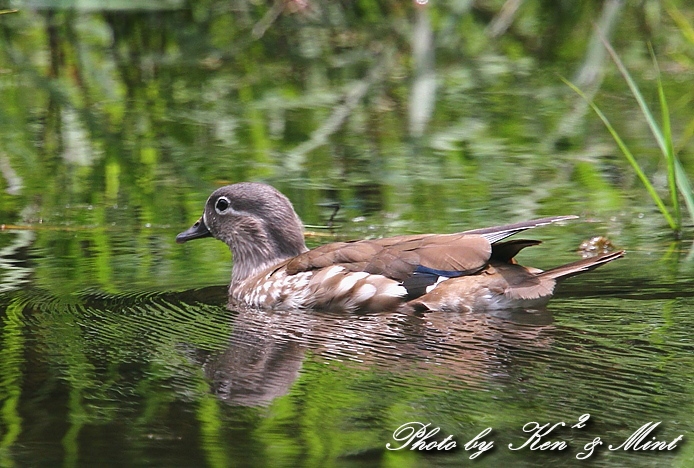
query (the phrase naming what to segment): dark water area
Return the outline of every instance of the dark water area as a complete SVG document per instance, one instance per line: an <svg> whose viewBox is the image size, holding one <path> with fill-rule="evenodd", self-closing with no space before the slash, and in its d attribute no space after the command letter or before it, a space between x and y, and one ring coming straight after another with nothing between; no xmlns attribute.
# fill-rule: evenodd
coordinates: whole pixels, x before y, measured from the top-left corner
<svg viewBox="0 0 694 468"><path fill-rule="evenodd" d="M559 77L564 75L591 93L631 149L659 194L668 201L666 166L631 92L595 40L594 23L602 25L657 115L658 95L647 43L653 44L670 107L675 149L690 180L694 178L692 100L694 49L690 32L694 11L688 2L544 1L346 2L161 1L123 2L4 2L0 7L19 11L0 15L0 458L0 466L502 466L694 467L694 243L694 227L684 207L682 239L677 240L602 124ZM288 196L305 224L309 247L342 240L428 232L453 232L551 215L578 214L579 220L537 229L525 235L543 242L520 253L519 263L545 269L579 259L579 245L595 236L604 236L627 257L561 284L546 310L455 313L348 313L228 308L226 299L232 260L226 245L209 238L178 246L173 238L199 218L208 194L220 185L249 180L270 183ZM457 442L455 450L393 450L396 430L408 422L441 429L428 440ZM666 441L672 450L612 450L649 422L660 422L643 441ZM532 424L566 423L541 439L557 443L554 450L510 449L528 441ZM493 430L480 439L494 447L470 460L479 447L463 446L489 427ZM603 442L588 459L576 458L597 437ZM574 427L585 413L591 415L584 427Z"/></svg>

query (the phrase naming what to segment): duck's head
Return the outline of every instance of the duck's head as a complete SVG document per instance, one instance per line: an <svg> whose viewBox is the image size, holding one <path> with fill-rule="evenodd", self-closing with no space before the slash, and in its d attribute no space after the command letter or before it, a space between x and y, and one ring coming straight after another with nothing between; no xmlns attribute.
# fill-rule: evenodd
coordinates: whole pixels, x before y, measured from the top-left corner
<svg viewBox="0 0 694 468"><path fill-rule="evenodd" d="M232 284L241 281L253 273L306 251L303 235L303 226L290 201L282 194L271 186L258 183L240 183L222 187L213 192L208 199L202 216L193 226L176 237L176 242L182 243L195 239L211 236L226 243L232 252L234 263L232 275Z"/></svg>

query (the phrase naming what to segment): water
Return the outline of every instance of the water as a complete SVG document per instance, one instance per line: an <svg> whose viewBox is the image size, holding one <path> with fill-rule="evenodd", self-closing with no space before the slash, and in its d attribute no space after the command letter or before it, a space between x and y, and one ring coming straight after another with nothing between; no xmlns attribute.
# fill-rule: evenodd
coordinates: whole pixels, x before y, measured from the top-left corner
<svg viewBox="0 0 694 468"><path fill-rule="evenodd" d="M602 13L592 2L575 2L546 15L523 9L517 29L496 43L488 34L485 5L451 2L422 7L287 3L286 12L253 2L163 3L144 12L125 1L103 11L88 2L78 8L34 2L18 14L0 15L0 172L0 397L0 466L456 466L474 463L463 445L488 428L495 448L474 459L481 466L691 466L694 462L692 405L694 253L690 222L677 242L598 121L576 110L576 99L554 76L571 76L582 66L587 41L574 38ZM546 311L488 313L366 314L228 309L226 297L231 265L227 248L212 238L176 246L174 236L200 217L205 199L216 186L243 180L265 180L287 193L306 225L310 247L337 240L423 232L452 232L550 215L579 213L581 220L525 234L544 243L521 252L520 263L545 268L576 260L580 242L600 234L628 252L626 258L561 284ZM639 83L653 92L651 61L641 51L639 17L652 29L664 74L676 134L686 136L690 85L678 30L669 22L655 24L651 11L623 10L614 36ZM662 160L623 81L607 72L599 98L662 195L667 198ZM395 430L409 421L441 428L430 440L455 440L455 451L391 450ZM647 437L669 442L683 435L676 449L657 452L610 450L650 421L662 423ZM566 423L544 439L568 444L561 451L509 450L525 443L527 423ZM683 164L691 176L691 141L677 140ZM587 461L575 458L597 436L604 442ZM572 428L583 414L591 414L585 428ZM555 39L547 40L545 25L555 28Z"/></svg>
<svg viewBox="0 0 694 468"><path fill-rule="evenodd" d="M631 251L626 258L590 275L567 281L546 311L459 314L439 313L416 315L385 313L363 315L288 311L227 310L225 285L171 292L135 290L129 293L79 292L61 298L33 283L3 296L2 380L5 397L3 409L5 460L18 465L90 464L180 466L252 464L282 466L337 464L379 465L405 462L436 465L460 464L474 452L462 450L442 454L390 452L384 448L400 425L414 420L442 428L440 438L451 433L459 446L489 426L497 449L479 457L479 463L495 466L506 461L521 466L543 464L582 465L574 458L584 444L599 436L609 444L619 444L644 423L660 420L659 441L686 435L680 450L656 454L602 450L592 458L595 466L674 464L690 456L686 436L693 430L690 415L692 347L690 310L694 304L691 279L670 279L672 264L650 262L649 255ZM551 440L564 440L570 446L558 455L508 450L507 444L523 444L522 426L529 421L574 423L587 412L592 421L584 430L562 428ZM648 275L640 274L650 264Z"/></svg>

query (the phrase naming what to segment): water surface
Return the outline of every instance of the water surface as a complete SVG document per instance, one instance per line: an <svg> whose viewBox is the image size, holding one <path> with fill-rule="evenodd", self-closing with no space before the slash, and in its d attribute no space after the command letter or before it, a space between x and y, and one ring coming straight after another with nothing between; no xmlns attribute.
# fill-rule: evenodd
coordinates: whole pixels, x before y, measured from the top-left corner
<svg viewBox="0 0 694 468"><path fill-rule="evenodd" d="M694 250L690 220L678 242L601 125L557 77L597 74L582 87L598 86L596 96L664 198L668 197L663 163L633 98L608 63L590 52L593 22L612 23L611 37L649 99L657 101L646 40L654 44L671 109L676 148L691 179L691 51L672 5L691 19L691 5L674 1L656 16L656 3L606 2L523 2L517 14L501 9L501 2L369 3L156 2L145 11L126 1L115 4L18 2L19 13L0 15L0 327L0 466L446 466L471 464L465 443L490 426L495 448L473 461L483 466L691 466L694 462L693 371ZM306 225L310 247L337 240L426 232L452 232L550 215L579 214L581 220L524 234L544 241L519 255L520 263L546 268L578 259L580 242L600 234L627 251L627 257L562 284L546 311L454 314L341 314L318 311L229 310L225 304L232 259L226 247L212 238L176 246L173 238L198 218L209 193L220 185L245 180L270 182L289 196ZM412 421L440 428L436 441L452 435L457 451L387 450L397 428ZM684 434L678 449L656 453L610 449L650 421L662 422L652 436L669 442ZM509 450L525 442L524 424L567 422L547 439L569 444L563 451ZM588 461L575 458L597 436L605 442ZM571 428L584 413L592 415L585 428Z"/></svg>

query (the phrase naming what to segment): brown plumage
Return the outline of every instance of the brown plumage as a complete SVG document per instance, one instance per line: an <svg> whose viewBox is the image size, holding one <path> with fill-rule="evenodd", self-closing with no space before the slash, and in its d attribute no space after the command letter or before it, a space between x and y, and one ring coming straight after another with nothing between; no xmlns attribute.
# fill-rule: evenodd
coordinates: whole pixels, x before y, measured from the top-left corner
<svg viewBox="0 0 694 468"><path fill-rule="evenodd" d="M541 243L534 240L501 240L528 229L576 218L576 216L557 216L501 226L472 230L454 234L431 234L400 236L381 239L331 243L309 251L304 244L301 223L288 199L271 186L254 183L240 183L220 188L209 197L202 218L189 229L177 236L177 242L182 243L195 238L212 236L228 244L234 257L229 295L231 300L258 307L279 308L309 308L375 311L399 308L460 311L477 309L532 308L543 306L551 298L557 281L595 268L624 255L621 251L582 260L545 271L518 265L513 258L521 249Z"/></svg>

